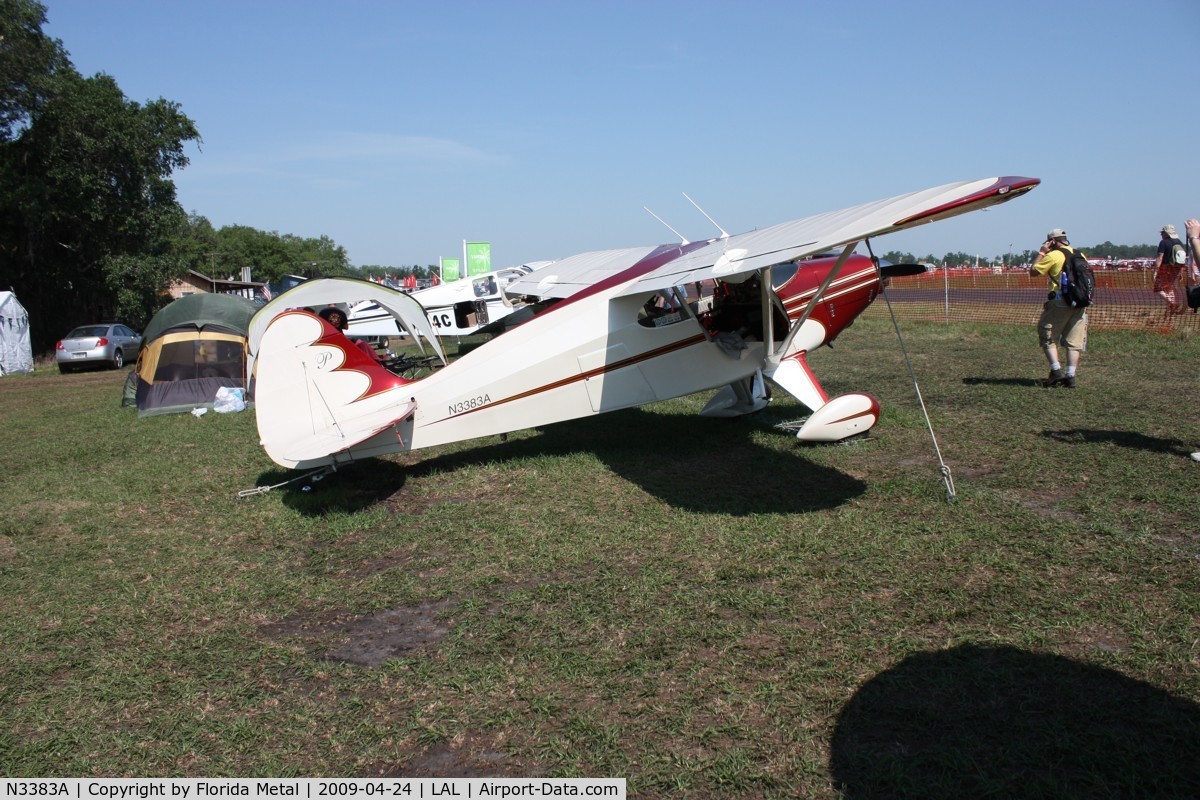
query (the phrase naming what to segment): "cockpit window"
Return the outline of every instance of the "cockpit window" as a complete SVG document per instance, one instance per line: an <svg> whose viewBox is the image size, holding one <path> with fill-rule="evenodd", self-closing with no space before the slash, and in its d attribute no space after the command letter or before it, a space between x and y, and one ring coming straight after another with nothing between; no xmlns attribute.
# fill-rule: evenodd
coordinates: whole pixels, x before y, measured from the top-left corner
<svg viewBox="0 0 1200 800"><path fill-rule="evenodd" d="M798 264L793 261L771 266L771 273L772 287L775 291L779 289L794 277L798 269Z"/></svg>
<svg viewBox="0 0 1200 800"><path fill-rule="evenodd" d="M498 290L497 284L495 276L489 275L489 276L478 278L473 281L473 289L475 297L484 297L496 294Z"/></svg>
<svg viewBox="0 0 1200 800"><path fill-rule="evenodd" d="M680 296L668 290L664 290L649 297L639 312L638 323L645 327L662 327L678 323L688 318L688 313L682 308Z"/></svg>

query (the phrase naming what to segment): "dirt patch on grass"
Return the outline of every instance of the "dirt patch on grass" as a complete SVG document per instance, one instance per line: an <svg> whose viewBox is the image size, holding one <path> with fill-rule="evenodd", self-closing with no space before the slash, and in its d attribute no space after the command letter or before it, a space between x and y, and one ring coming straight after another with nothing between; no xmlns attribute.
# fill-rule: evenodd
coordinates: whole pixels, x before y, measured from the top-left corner
<svg viewBox="0 0 1200 800"><path fill-rule="evenodd" d="M382 502L389 512L396 514L420 515L433 508L445 505L460 505L470 502L470 498L454 496L420 496L406 487L385 498Z"/></svg>
<svg viewBox="0 0 1200 800"><path fill-rule="evenodd" d="M528 770L512 762L508 755L495 749L495 744L484 737L462 736L452 742L435 744L400 765L377 765L370 771L370 775L389 778L396 777L476 778L521 776L528 777Z"/></svg>
<svg viewBox="0 0 1200 800"><path fill-rule="evenodd" d="M1061 652L1071 657L1086 661L1094 656L1096 651L1108 653L1121 653L1130 649L1130 640L1126 637L1098 625L1093 625L1081 629L1061 631L1059 635L1059 648Z"/></svg>
<svg viewBox="0 0 1200 800"><path fill-rule="evenodd" d="M1084 516L1068 509L1063 506L1064 499L1060 497L1047 497L1040 495L1010 493L1021 506L1043 517L1058 521L1070 522L1081 525L1086 523Z"/></svg>
<svg viewBox="0 0 1200 800"><path fill-rule="evenodd" d="M456 604L451 599L374 612L367 615L356 615L343 611L295 615L279 622L260 626L260 633L269 640L300 639L314 656L325 660L345 662L372 668L379 666L389 659L406 656L417 651L435 647L443 641L450 631L451 623L442 616Z"/></svg>
<svg viewBox="0 0 1200 800"><path fill-rule="evenodd" d="M382 500L384 506L391 512L401 514L420 515L431 509L446 505L465 505L505 499L516 489L516 477L530 470L506 469L501 473L494 469L484 469L477 471L461 471L453 476L453 489L449 492L443 493L440 486L435 486L435 492L429 495L422 490L429 488L421 479L427 477L422 471L422 467L428 470L428 465L407 466L408 471L416 478L413 485L406 484Z"/></svg>

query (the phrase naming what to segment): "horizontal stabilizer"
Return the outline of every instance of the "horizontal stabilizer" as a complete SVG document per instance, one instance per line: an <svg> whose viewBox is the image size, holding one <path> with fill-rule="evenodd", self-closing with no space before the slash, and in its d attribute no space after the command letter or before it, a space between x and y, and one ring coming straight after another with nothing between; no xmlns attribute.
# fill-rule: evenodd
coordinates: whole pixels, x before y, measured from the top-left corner
<svg viewBox="0 0 1200 800"><path fill-rule="evenodd" d="M352 418L348 423L331 422L322 428L309 431L294 431L291 439L275 439L268 448L266 441L262 442L274 461L291 465L313 465L317 463L328 463L329 457L347 450L401 423L415 411L416 403L410 400L385 410L368 415Z"/></svg>

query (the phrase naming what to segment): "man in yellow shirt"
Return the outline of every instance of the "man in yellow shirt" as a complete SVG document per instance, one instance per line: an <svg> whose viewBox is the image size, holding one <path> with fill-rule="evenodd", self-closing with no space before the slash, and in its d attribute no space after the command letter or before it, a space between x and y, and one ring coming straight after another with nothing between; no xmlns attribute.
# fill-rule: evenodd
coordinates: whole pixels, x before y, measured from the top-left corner
<svg viewBox="0 0 1200 800"><path fill-rule="evenodd" d="M1049 377L1043 382L1046 387L1061 386L1074 389L1081 353L1086 349L1087 319L1085 309L1073 307L1063 296L1062 273L1066 258L1064 251L1074 252L1063 229L1055 228L1049 232L1045 242L1039 250L1038 258L1029 270L1032 277L1043 276L1048 277L1050 291L1037 324L1040 341L1050 367ZM1067 347L1067 364L1065 372L1059 360L1058 351L1059 341Z"/></svg>

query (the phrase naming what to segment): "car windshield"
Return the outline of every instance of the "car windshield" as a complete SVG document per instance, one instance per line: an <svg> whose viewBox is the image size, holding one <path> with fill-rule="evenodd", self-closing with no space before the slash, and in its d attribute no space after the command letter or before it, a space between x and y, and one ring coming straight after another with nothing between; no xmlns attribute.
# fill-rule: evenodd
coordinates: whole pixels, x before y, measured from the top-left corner
<svg viewBox="0 0 1200 800"><path fill-rule="evenodd" d="M100 337L105 335L107 331L107 326L81 326L71 331L66 338L70 339L92 337Z"/></svg>

